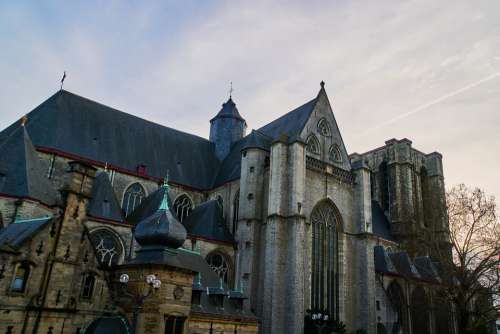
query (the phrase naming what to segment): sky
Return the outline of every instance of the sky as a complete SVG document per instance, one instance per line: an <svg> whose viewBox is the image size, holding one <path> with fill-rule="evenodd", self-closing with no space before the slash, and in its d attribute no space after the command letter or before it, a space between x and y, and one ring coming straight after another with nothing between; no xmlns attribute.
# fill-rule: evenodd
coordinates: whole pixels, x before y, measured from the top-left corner
<svg viewBox="0 0 500 334"><path fill-rule="evenodd" d="M348 151L361 153L383 145L390 138L409 138L415 148L426 153L442 152L447 188L462 182L472 187L480 187L500 201L500 181L498 174L500 163L500 0L471 0L289 1L80 1L0 1L0 129L4 128L38 105L58 90L62 73L67 72L64 89L157 123L208 138L209 122L227 99L231 81L234 87L233 98L251 130L261 126L315 97L323 80Z"/></svg>

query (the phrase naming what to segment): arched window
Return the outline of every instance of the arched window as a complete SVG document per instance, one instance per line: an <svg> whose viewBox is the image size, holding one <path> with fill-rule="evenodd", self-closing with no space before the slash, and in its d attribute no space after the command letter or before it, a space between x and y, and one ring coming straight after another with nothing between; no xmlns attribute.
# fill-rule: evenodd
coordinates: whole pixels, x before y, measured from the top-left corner
<svg viewBox="0 0 500 334"><path fill-rule="evenodd" d="M18 265L15 271L14 277L12 282L11 289L13 292L17 292L21 293L25 292L30 272L30 268L28 264L24 263Z"/></svg>
<svg viewBox="0 0 500 334"><path fill-rule="evenodd" d="M145 196L145 191L143 187L138 183L134 183L127 188L124 195L122 204L122 208L125 212L125 216L127 216L141 203Z"/></svg>
<svg viewBox="0 0 500 334"><path fill-rule="evenodd" d="M381 207L382 207L384 211L389 211L390 207L390 203L389 182L388 167L386 161L384 161L380 164L379 169L380 194Z"/></svg>
<svg viewBox="0 0 500 334"><path fill-rule="evenodd" d="M114 234L106 229L99 229L90 232L90 239L94 248L99 261L101 265L108 266L117 265L122 256L123 252L122 244Z"/></svg>
<svg viewBox="0 0 500 334"><path fill-rule="evenodd" d="M417 334L430 334L430 312L429 314L430 305L425 291L422 287L418 286L413 290L411 297L411 309L412 329L412 333Z"/></svg>
<svg viewBox="0 0 500 334"><path fill-rule="evenodd" d="M310 134L306 141L307 145L306 150L311 153L316 154L320 154L320 144L318 140L314 134Z"/></svg>
<svg viewBox="0 0 500 334"><path fill-rule="evenodd" d="M231 267L229 261L226 256L219 252L215 251L209 254L206 259L207 262L214 272L228 285L230 281Z"/></svg>
<svg viewBox="0 0 500 334"><path fill-rule="evenodd" d="M319 133L324 136L328 137L331 136L331 131L330 126L328 122L325 118L322 118L318 123L317 128Z"/></svg>
<svg viewBox="0 0 500 334"><path fill-rule="evenodd" d="M92 297L93 292L95 283L95 275L92 273L85 273L83 276L82 281L81 298L84 299L90 300Z"/></svg>
<svg viewBox="0 0 500 334"><path fill-rule="evenodd" d="M421 197L422 197L423 219L424 224L427 228L428 227L431 219L429 209L430 211L429 187L428 180L428 176L426 168L422 165L420 172Z"/></svg>
<svg viewBox="0 0 500 334"><path fill-rule="evenodd" d="M342 162L342 157L341 152L339 146L335 144L334 146L333 144L329 151L329 159L333 162L339 163Z"/></svg>
<svg viewBox="0 0 500 334"><path fill-rule="evenodd" d="M178 196L174 202L173 206L177 216L177 217L181 223L185 219L191 213L193 204L192 205L191 199L185 194L181 194L183 195Z"/></svg>
<svg viewBox="0 0 500 334"><path fill-rule="evenodd" d="M184 325L186 318L184 317L172 316L168 316L165 320L165 334L182 334L184 331Z"/></svg>
<svg viewBox="0 0 500 334"><path fill-rule="evenodd" d="M338 274L338 251L339 247L338 240L338 231L339 223L336 206L327 199L318 203L314 208L311 214L312 236L312 267L311 310L326 310L332 316L338 318L339 277Z"/></svg>
<svg viewBox="0 0 500 334"><path fill-rule="evenodd" d="M390 303L388 313L391 309L396 315L395 321L392 324L392 328L391 333L397 333L406 332L406 318L405 314L406 306L405 300L402 288L397 282L393 281L390 284L387 290L388 295Z"/></svg>
<svg viewBox="0 0 500 334"><path fill-rule="evenodd" d="M233 235L235 235L237 230L237 225L239 217L239 190L238 190L235 195L233 203L233 230L232 228Z"/></svg>

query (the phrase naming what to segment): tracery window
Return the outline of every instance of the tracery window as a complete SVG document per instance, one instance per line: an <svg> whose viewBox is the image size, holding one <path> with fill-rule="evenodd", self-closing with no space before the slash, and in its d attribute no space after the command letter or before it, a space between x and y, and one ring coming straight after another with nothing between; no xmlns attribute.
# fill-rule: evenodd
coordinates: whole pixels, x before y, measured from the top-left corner
<svg viewBox="0 0 500 334"><path fill-rule="evenodd" d="M337 163L342 162L342 157L341 152L339 146L335 144L335 145L332 146L329 151L329 158L332 162L336 162Z"/></svg>
<svg viewBox="0 0 500 334"><path fill-rule="evenodd" d="M330 126L325 118L322 118L318 123L317 128L319 133L324 136L328 137L331 136L331 131Z"/></svg>
<svg viewBox="0 0 500 334"><path fill-rule="evenodd" d="M214 272L227 284L229 284L230 276L230 266L229 262L226 257L226 256L216 251L209 254L206 259L207 262Z"/></svg>
<svg viewBox="0 0 500 334"><path fill-rule="evenodd" d="M237 230L237 225L239 217L239 190L238 190L235 195L233 203L233 235L235 235Z"/></svg>
<svg viewBox="0 0 500 334"><path fill-rule="evenodd" d="M145 197L145 191L143 187L138 183L134 183L127 188L124 195L122 204L122 208L125 212L125 216L128 216L142 201Z"/></svg>
<svg viewBox="0 0 500 334"><path fill-rule="evenodd" d="M16 269L13 281L12 280L11 290L15 292L25 292L30 272L30 269L28 264L23 263L23 264L18 265Z"/></svg>
<svg viewBox="0 0 500 334"><path fill-rule="evenodd" d="M423 221L425 226L429 228L431 218L429 213L430 205L430 200L429 196L430 194L429 189L428 176L426 168L422 165L420 172L420 178L421 192L423 212Z"/></svg>
<svg viewBox="0 0 500 334"><path fill-rule="evenodd" d="M177 216L180 222L184 222L182 221L191 213L193 205L191 199L185 194L181 194L183 195L178 196L174 202L173 206Z"/></svg>
<svg viewBox="0 0 500 334"><path fill-rule="evenodd" d="M90 232L90 239L94 248L100 264L107 266L117 265L123 253L122 245L119 240L113 234L113 233L105 229L101 229L94 231Z"/></svg>
<svg viewBox="0 0 500 334"><path fill-rule="evenodd" d="M307 139L306 144L307 142L307 145L306 150L311 153L315 154L319 154L320 152L320 144L317 138L312 133Z"/></svg>
<svg viewBox="0 0 500 334"><path fill-rule="evenodd" d="M384 211L389 211L390 207L390 203L389 182L388 167L386 161L384 161L380 164L379 168L379 172L380 192L381 192L380 196L381 202L380 204Z"/></svg>
<svg viewBox="0 0 500 334"><path fill-rule="evenodd" d="M311 309L316 310L326 310L332 316L338 319L338 301L339 293L338 289L339 285L338 266L338 251L339 247L338 240L338 227L339 223L336 209L333 203L327 200L318 203L313 210L311 214L312 236L312 275L311 279L312 283L311 292Z"/></svg>

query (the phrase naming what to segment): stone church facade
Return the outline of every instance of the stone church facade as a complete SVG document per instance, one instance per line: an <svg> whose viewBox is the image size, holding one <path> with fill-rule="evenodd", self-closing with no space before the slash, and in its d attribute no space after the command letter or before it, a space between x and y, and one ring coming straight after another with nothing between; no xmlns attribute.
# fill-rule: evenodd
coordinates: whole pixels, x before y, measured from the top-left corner
<svg viewBox="0 0 500 334"><path fill-rule="evenodd" d="M147 121L62 90L0 133L0 333L96 333L99 326L123 327L124 332L134 327L141 333L304 333L304 321L310 314L320 312L345 323L349 332L364 330L368 333L455 333L452 308L439 298L440 271L421 242L431 237L446 240L447 224L442 156L437 152L427 154L416 150L408 139L386 141L385 145L362 154L347 152L323 83L315 98L259 129L247 132L247 125L231 97L211 121L209 140ZM185 235L181 239L173 232L139 237L153 217L162 217L167 230L178 223ZM137 295L150 291L140 310L124 298L119 277L125 273L131 278L127 287ZM157 290L143 281L152 273L163 282Z"/></svg>

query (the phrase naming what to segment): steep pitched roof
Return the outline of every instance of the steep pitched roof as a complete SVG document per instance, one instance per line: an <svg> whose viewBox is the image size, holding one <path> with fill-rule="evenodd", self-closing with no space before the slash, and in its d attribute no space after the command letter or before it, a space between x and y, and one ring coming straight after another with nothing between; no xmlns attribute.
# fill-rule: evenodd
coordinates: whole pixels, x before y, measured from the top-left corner
<svg viewBox="0 0 500 334"><path fill-rule="evenodd" d="M88 215L96 218L110 220L120 222L124 222L124 217L120 206L106 172L101 172L96 177L93 184L90 203L89 202L87 213Z"/></svg>
<svg viewBox="0 0 500 334"><path fill-rule="evenodd" d="M389 256L392 262L397 269L398 273L406 277L420 278L421 277L415 266L410 259L408 254L405 252L398 252L396 253L390 253Z"/></svg>
<svg viewBox="0 0 500 334"><path fill-rule="evenodd" d="M0 230L0 249L6 246L16 249L22 245L26 241L30 239L40 230L47 225L52 221L52 217L43 217L39 218L26 220L19 220L15 222Z"/></svg>
<svg viewBox="0 0 500 334"><path fill-rule="evenodd" d="M220 205L216 200L210 200L197 206L183 222L187 230L190 235L197 236L208 239L228 242L233 243L234 239L230 232L228 230L224 220L222 207Z"/></svg>
<svg viewBox="0 0 500 334"><path fill-rule="evenodd" d="M47 205L52 206L60 203L60 195L53 187L50 182L44 174L44 169L39 159L25 126L15 126L4 139L0 145L0 193L8 194L19 197L35 199ZM43 131L46 133L51 131Z"/></svg>
<svg viewBox="0 0 500 334"><path fill-rule="evenodd" d="M147 166L147 175L160 179L169 169L171 181L198 189L210 189L219 163L215 154L214 145L206 139L159 125L117 110L66 91L62 89L28 114L29 121L27 125L35 146L72 154L84 159L109 164L133 172L142 164ZM0 141L15 131L20 123L16 122L0 133Z"/></svg>
<svg viewBox="0 0 500 334"><path fill-rule="evenodd" d="M131 214L126 217L126 221L131 224L135 225L144 219L154 214L158 209L164 197L165 187L161 187L149 195L139 204ZM170 197L168 195L169 208L172 214L175 216L177 215L172 211L172 205L173 203Z"/></svg>
<svg viewBox="0 0 500 334"><path fill-rule="evenodd" d="M374 257L375 267L376 271L386 273L398 274L398 273L391 260L389 256L385 250L383 246L378 245L374 247Z"/></svg>
<svg viewBox="0 0 500 334"><path fill-rule="evenodd" d="M390 223L384 213L382 209L377 201L372 200L371 206L372 208L372 228L373 234L380 237L390 241L396 241L394 237L390 234Z"/></svg>
<svg viewBox="0 0 500 334"><path fill-rule="evenodd" d="M441 281L438 272L431 259L429 256L422 256L420 257L416 257L414 260L415 266L417 269L421 277L429 281L436 283L440 283Z"/></svg>
<svg viewBox="0 0 500 334"><path fill-rule="evenodd" d="M290 138L295 138L299 136L311 114L316 104L318 97L317 97L284 115L259 129L258 130L262 133L274 139L275 140L279 139L282 134L286 135Z"/></svg>
<svg viewBox="0 0 500 334"><path fill-rule="evenodd" d="M240 115L235 103L234 102L231 97L223 104L221 109L215 117L210 120L210 122L211 122L218 118L232 118L240 120L244 122L246 121Z"/></svg>

